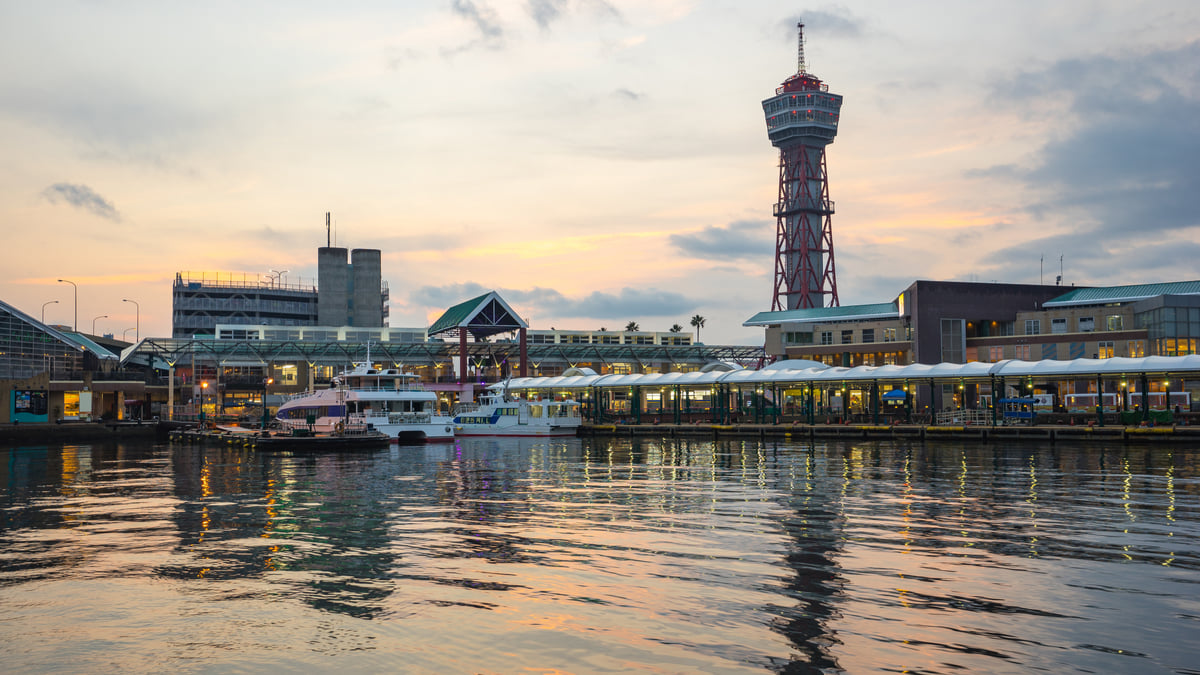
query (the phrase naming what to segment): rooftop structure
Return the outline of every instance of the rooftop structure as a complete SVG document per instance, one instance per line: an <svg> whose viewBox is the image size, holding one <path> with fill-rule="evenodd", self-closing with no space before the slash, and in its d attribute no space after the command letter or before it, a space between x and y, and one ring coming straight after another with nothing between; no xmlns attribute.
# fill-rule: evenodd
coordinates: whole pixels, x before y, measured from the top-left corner
<svg viewBox="0 0 1200 675"><path fill-rule="evenodd" d="M830 199L827 178L825 148L836 136L843 96L830 93L826 84L805 69L803 22L797 26L799 47L797 72L782 83L773 97L762 101L770 142L780 150L778 200L772 211L777 219L776 254L772 310L789 310L838 305L831 222L834 206Z"/></svg>

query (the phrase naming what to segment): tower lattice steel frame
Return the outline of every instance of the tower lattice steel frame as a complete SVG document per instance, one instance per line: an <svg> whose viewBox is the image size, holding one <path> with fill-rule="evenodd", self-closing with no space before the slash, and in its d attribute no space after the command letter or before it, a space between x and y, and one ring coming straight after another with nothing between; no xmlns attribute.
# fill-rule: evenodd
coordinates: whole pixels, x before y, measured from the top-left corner
<svg viewBox="0 0 1200 675"><path fill-rule="evenodd" d="M772 311L839 305L835 272L831 217L835 205L829 198L825 148L836 136L842 101L841 95L829 93L827 84L805 70L803 23L799 23L798 72L783 82L773 97L763 101L769 137L773 145L780 149L778 200L773 209L777 222L775 273Z"/></svg>

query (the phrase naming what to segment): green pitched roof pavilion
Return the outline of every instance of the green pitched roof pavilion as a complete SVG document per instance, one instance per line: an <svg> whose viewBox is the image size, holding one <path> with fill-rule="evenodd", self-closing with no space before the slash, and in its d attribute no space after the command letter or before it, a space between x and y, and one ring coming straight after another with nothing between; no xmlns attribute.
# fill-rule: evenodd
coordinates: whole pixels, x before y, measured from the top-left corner
<svg viewBox="0 0 1200 675"><path fill-rule="evenodd" d="M485 294L450 307L432 325L426 333L431 336L465 330L478 340L497 334L509 332L528 327L528 324L494 291Z"/></svg>

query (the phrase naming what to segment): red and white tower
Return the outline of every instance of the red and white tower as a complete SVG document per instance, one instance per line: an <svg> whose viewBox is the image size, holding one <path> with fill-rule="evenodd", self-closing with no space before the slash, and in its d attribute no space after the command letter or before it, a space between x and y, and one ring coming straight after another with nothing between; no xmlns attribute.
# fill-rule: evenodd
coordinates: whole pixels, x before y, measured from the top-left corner
<svg viewBox="0 0 1200 675"><path fill-rule="evenodd" d="M825 148L835 139L843 96L830 93L826 84L805 70L803 23L799 23L798 70L775 91L775 96L762 102L771 144L780 149L778 202L773 206L777 222L776 255L772 311L839 305L836 282L831 222L834 205L829 196L826 167Z"/></svg>

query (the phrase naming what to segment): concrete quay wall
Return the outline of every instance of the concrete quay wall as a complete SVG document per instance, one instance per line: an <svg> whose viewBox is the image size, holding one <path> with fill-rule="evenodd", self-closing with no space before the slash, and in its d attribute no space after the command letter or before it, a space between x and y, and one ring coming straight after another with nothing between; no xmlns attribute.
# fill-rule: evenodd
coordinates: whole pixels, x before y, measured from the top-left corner
<svg viewBox="0 0 1200 675"><path fill-rule="evenodd" d="M1174 442L1200 445L1200 427L1190 426L1129 427L1123 426L995 426L856 425L758 424L735 424L727 425L705 424L680 425L666 424L640 424L602 425L586 424L580 428L578 435L588 437L665 437L718 439L723 438L758 438L807 440L826 439L860 440L865 439L892 440L971 440L983 442L1017 440L1033 440L1045 442L1102 440L1126 442Z"/></svg>

